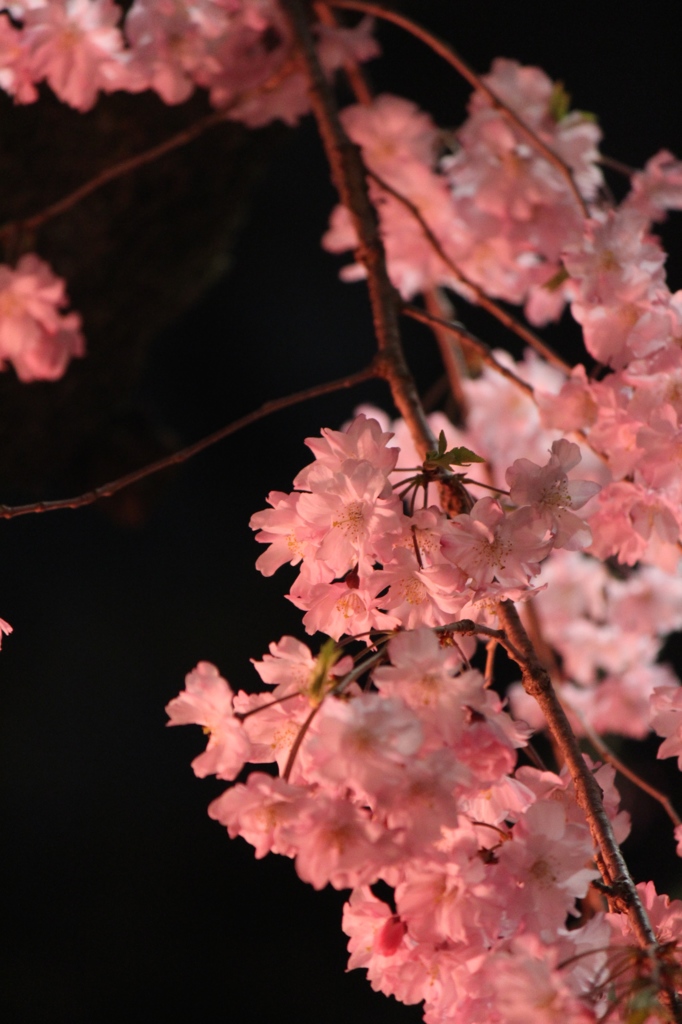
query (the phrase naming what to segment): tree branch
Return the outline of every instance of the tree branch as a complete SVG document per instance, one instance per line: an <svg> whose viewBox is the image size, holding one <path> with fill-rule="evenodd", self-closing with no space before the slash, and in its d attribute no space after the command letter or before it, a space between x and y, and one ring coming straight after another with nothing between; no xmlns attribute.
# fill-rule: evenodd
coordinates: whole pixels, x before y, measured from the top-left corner
<svg viewBox="0 0 682 1024"><path fill-rule="evenodd" d="M350 213L359 242L357 256L366 268L370 301L379 351L379 370L390 385L394 400L412 435L416 448L423 459L428 450L435 448L435 440L425 415L411 374L403 355L398 320L399 298L387 274L384 248L379 232L376 213L369 198L364 167L357 147L351 142L341 124L335 99L318 60L313 37L302 3L298 0L283 0L283 7L297 43L301 66L307 77L310 102L317 122L334 183L342 203Z"/></svg>
<svg viewBox="0 0 682 1024"><path fill-rule="evenodd" d="M451 333L458 338L464 347L472 350L480 357L481 361L510 381L526 394L532 397L534 393L532 386L523 380L496 359L488 345L473 335L459 322L446 320L406 302L402 308L403 314L409 317L432 327L436 326Z"/></svg>
<svg viewBox="0 0 682 1024"><path fill-rule="evenodd" d="M339 379L317 385L265 403L260 407L202 439L172 454L76 497L39 502L17 506L0 505L0 518L9 519L28 514L79 508L93 503L99 499L109 497L121 490L151 475L186 461L207 448L248 426L277 412L305 401L348 388L381 375L376 366L373 364L367 368Z"/></svg>
<svg viewBox="0 0 682 1024"><path fill-rule="evenodd" d="M610 821L604 810L601 791L580 750L577 739L553 687L548 672L540 662L512 602L503 600L498 607L498 615L506 635L521 655L520 659L512 656L521 669L524 688L528 694L535 698L564 757L574 783L577 801L585 813L598 854L598 864L614 909L626 912L633 931L642 946L657 946L656 937L614 836Z"/></svg>
<svg viewBox="0 0 682 1024"><path fill-rule="evenodd" d="M207 130L227 121L233 109L250 96L268 92L277 87L291 70L290 61L286 61L262 85L239 94L225 107L209 114L160 143L106 168L65 196L30 217L6 223L0 227L0 240L10 237L18 232L35 230L51 219L66 212L91 194L110 182L135 170L157 159L174 150L192 142Z"/></svg>

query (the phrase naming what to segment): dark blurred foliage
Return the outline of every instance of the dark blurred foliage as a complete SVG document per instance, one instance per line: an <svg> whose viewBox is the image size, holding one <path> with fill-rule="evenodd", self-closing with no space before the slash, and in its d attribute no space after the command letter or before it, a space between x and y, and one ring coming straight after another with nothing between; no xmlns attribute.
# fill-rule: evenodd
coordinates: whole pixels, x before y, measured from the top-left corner
<svg viewBox="0 0 682 1024"><path fill-rule="evenodd" d="M214 661L236 688L254 688L258 680L249 662L286 632L301 636L300 615L282 596L290 579L285 570L269 581L256 575L248 520L271 488L287 489L306 457L303 438L345 421L357 401L390 402L381 384L368 385L279 414L166 475L95 508L16 519L2 524L3 614L16 628L0 655L8 939L3 996L11 1022L202 1019L262 1022L276 1015L301 1022L339 1022L361 1015L377 1023L420 1020L421 1013L372 993L361 973L345 976L345 940L338 927L343 894L314 892L297 881L290 862L271 857L258 864L242 841L231 842L204 810L222 786L194 779L188 764L203 745L199 729L165 730L164 704L181 689L184 675L200 658ZM274 397L359 368L371 359L373 340L363 286L337 283L339 260L321 252L319 243L334 196L311 122L294 133L275 127L252 135L237 126L217 127L187 147L99 191L77 208L16 244L39 252L67 277L74 306L83 312L89 351L58 384L20 385L9 371L0 378L0 478L5 502L76 493L189 442ZM682 152L679 26L662 0L647 4L634 24L615 3L554 4L421 0L403 5L453 43L479 71L500 55L539 65L564 82L577 107L598 112L605 134L604 151L636 166L662 147ZM202 98L169 110L153 97L113 96L83 117L46 96L33 108L2 107L3 220L30 215L106 166L177 132L206 113ZM462 119L469 89L421 45L382 25L385 58L369 68L375 88L409 95L451 127ZM637 879L655 876L682 892L667 819L629 785L621 787L638 827L627 848ZM405 330L407 353L424 390L440 375L435 347L427 332L410 323ZM675 795L674 762L655 762L656 743L623 746L622 754ZM509 339L478 310L458 310L470 327L494 345ZM679 220L665 226L672 289L680 286ZM576 352L577 327L567 320L546 334L567 356Z"/></svg>

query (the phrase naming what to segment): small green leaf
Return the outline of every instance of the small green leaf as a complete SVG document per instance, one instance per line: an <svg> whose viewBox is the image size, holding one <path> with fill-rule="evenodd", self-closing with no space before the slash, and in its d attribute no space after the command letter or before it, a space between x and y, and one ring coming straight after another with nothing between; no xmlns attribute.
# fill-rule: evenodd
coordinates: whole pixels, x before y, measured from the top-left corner
<svg viewBox="0 0 682 1024"><path fill-rule="evenodd" d="M329 675L330 670L339 659L341 653L333 639L327 639L320 649L309 679L307 690L309 701L314 706L320 703L327 691L332 688L335 682Z"/></svg>
<svg viewBox="0 0 682 1024"><path fill-rule="evenodd" d="M445 453L450 465L466 466L472 463L483 463L487 461L466 447L456 447Z"/></svg>
<svg viewBox="0 0 682 1024"><path fill-rule="evenodd" d="M552 119L558 123L567 115L570 109L571 97L564 87L563 82L558 81L554 83L549 102L549 113Z"/></svg>
<svg viewBox="0 0 682 1024"><path fill-rule="evenodd" d="M482 463L486 461L468 448L461 446L455 447L449 450L441 450L441 439L445 439L442 431L438 451L428 451L424 465L426 470L434 470L440 468L446 469L452 466L467 466L474 462L478 463Z"/></svg>
<svg viewBox="0 0 682 1024"><path fill-rule="evenodd" d="M562 267L547 281L544 283L542 287L551 292L556 291L570 276L566 269Z"/></svg>

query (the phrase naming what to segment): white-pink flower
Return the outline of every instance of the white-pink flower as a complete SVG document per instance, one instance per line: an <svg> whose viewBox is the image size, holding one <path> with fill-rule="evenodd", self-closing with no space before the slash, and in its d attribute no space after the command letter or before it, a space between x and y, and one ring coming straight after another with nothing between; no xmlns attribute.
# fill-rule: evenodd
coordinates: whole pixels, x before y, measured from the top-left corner
<svg viewBox="0 0 682 1024"><path fill-rule="evenodd" d="M185 689L167 705L166 710L170 720L167 725L200 724L209 735L208 747L191 763L195 774L200 777L213 774L222 779L233 780L240 772L249 756L251 749L250 741L239 720L234 717L233 702L233 691L227 682L220 676L216 667L206 662L200 662L186 678Z"/></svg>
<svg viewBox="0 0 682 1024"><path fill-rule="evenodd" d="M550 458L546 466L540 467L526 459L516 460L506 473L512 501L519 506L530 505L552 533L554 548L564 547L574 550L586 547L591 541L591 532L583 520L572 511L579 509L601 489L599 484L585 480L569 480L567 473L581 461L581 452L577 444L561 439L552 444Z"/></svg>

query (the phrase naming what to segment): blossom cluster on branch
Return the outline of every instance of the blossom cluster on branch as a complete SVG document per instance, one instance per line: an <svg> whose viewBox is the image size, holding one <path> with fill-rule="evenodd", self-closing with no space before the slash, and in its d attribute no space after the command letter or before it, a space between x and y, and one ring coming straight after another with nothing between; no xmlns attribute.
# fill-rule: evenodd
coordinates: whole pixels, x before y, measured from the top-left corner
<svg viewBox="0 0 682 1024"><path fill-rule="evenodd" d="M134 0L124 16L122 8L112 0L31 0L9 4L0 17L0 86L20 103L33 103L38 97L36 86L44 80L62 101L83 112L93 107L100 92L154 90L168 105L184 102L198 86L208 90L211 103L218 108L230 107L229 115L255 128L279 117L291 125L309 110L305 77L291 65L291 35L277 0L194 0L186 3L175 0ZM349 60L365 60L378 54L368 19L352 30L321 25L317 28L320 60L330 73Z"/></svg>
<svg viewBox="0 0 682 1024"><path fill-rule="evenodd" d="M366 968L372 986L407 1003L424 1002L426 1024L550 1024L560 1016L572 1023L682 1021L682 903L657 895L653 883L634 887L618 848L631 826L619 803L613 764L590 762L578 749L576 734L601 745L601 733L663 737L658 756L682 758L682 686L660 656L665 637L682 627L682 293L669 290L655 224L682 205L682 163L663 151L631 177L629 193L617 204L604 184L599 126L539 69L500 59L476 85L463 126L446 133L406 98L370 95L356 65L378 53L367 17L346 28L323 2L311 14L294 0L135 0L125 14L112 0L25 0L0 11L0 85L20 103L34 102L41 81L78 110L90 109L100 92L155 90L166 103L183 102L198 85L224 115L256 127L278 117L291 125L313 108L344 204L334 210L322 245L331 252L355 251L356 261L341 272L345 281L368 277L381 359L376 361L406 419L392 423L379 410L361 410L343 431L329 428L306 442L314 455L287 493L274 490L250 524L266 547L256 566L268 577L286 563L300 568L288 597L304 614L304 628L325 637L316 653L294 637L281 638L255 667L269 691L236 694L214 665L201 661L167 709L171 725L198 723L210 737L193 771L236 783L210 805L210 815L265 854L289 856L310 885L352 890L343 918L352 967ZM536 349L518 360L486 348L457 323L430 318L463 346L449 350L452 388L468 411L462 426L423 413L393 322L414 296L443 298L442 289L484 308ZM0 366L11 361L20 379L57 378L84 348L77 313L65 313L65 285L33 254L0 271ZM530 329L557 320L567 307L582 330L587 363L569 367ZM501 647L523 677L504 698L496 691L495 658ZM338 114L327 85L343 67L359 100ZM530 737L547 727L559 755L555 772L542 764ZM336 5L381 14L372 2ZM678 848L682 853L682 823L671 808ZM498 301L524 308L525 324ZM457 492L458 509L438 498Z"/></svg>
<svg viewBox="0 0 682 1024"><path fill-rule="evenodd" d="M587 908L594 844L569 775L517 763L516 751L545 720L521 685L511 689L513 718L470 661L481 633L494 657L498 602L521 599L555 660L552 674L574 730L643 736L653 727L664 739L659 756L679 755L682 741L681 686L658 658L665 635L682 626L682 587L675 575L680 531L677 388L681 303L664 282L664 253L650 226L680 204L680 165L666 153L654 158L619 208L605 198L594 118L568 111L568 96L537 69L497 60L485 83L570 170L584 209L560 169L520 136L513 121L485 94L477 92L449 155L432 120L406 100L386 95L342 111L342 125L361 150L386 250L388 274L404 299L442 286L475 303L486 297L522 305L534 326L558 317L567 303L583 330L587 352L605 368L598 378L579 365L569 374L530 354L519 365L504 354L459 381L470 413L462 429L433 417L443 442L422 461L406 426L366 410L342 431L328 430L307 442L316 459L296 477L292 493L274 492L250 524L267 548L257 565L268 576L286 562L301 568L288 596L304 613L305 630L330 636L316 659L300 642L284 637L256 667L273 694L234 694L212 666L200 665L168 708L171 724L190 718L211 731L208 751L194 763L200 775L213 755L225 760L232 781L247 763L278 762L278 777L254 771L211 805L210 814L257 849L291 857L305 882L354 889L344 915L352 966L366 968L372 986L407 1003L424 1001L426 1022L631 1019L637 991L650 1017L662 1012L655 983L620 914ZM651 883L639 889L660 946L672 951L680 939L682 905L657 896ZM475 495L471 509L449 517L434 499L439 469L461 467L458 478ZM618 843L628 834L610 766L592 766ZM355 215L340 205L323 242L329 250L359 249ZM219 691L223 718L212 726L204 707ZM343 657L346 638L358 638L373 652ZM681 986L673 953L666 963L668 993ZM341 273L347 281L365 277L370 264L358 262ZM626 568L614 574L607 557Z"/></svg>

